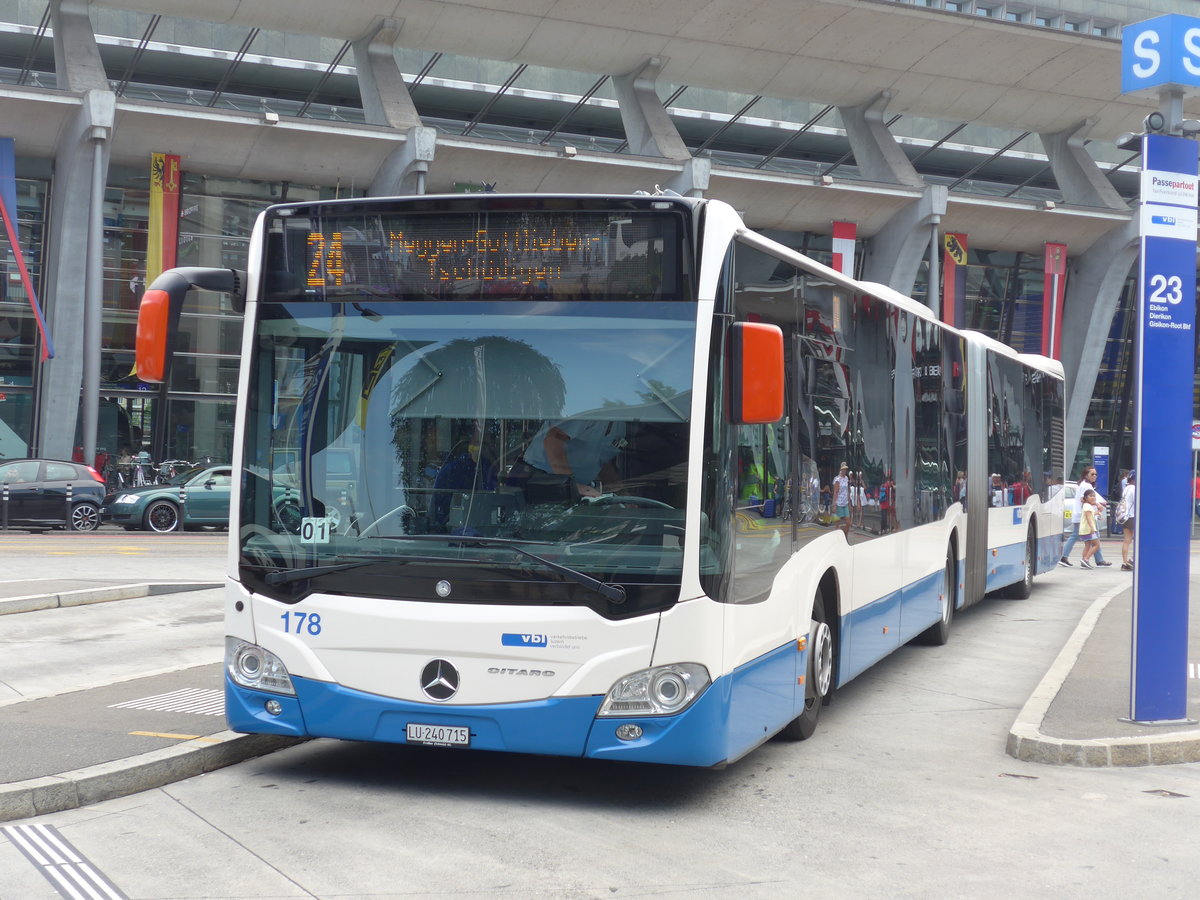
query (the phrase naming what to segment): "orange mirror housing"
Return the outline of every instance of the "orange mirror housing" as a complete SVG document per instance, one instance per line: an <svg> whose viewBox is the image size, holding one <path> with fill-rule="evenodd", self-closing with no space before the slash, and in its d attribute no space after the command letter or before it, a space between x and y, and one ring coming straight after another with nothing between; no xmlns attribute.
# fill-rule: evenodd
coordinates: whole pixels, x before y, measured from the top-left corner
<svg viewBox="0 0 1200 900"><path fill-rule="evenodd" d="M741 424L763 424L777 422L784 416L784 347L782 331L778 326L753 322L740 322L732 324L731 343L732 384L731 395L731 421Z"/></svg>
<svg viewBox="0 0 1200 900"><path fill-rule="evenodd" d="M165 377L167 363L171 297L165 290L147 289L141 298L137 323L135 369L137 377L144 382L161 383Z"/></svg>

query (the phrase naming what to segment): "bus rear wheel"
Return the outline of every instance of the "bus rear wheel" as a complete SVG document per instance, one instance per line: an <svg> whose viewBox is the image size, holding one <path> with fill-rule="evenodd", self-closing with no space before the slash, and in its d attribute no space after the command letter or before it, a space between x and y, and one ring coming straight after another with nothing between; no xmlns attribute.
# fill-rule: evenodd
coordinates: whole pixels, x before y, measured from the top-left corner
<svg viewBox="0 0 1200 900"><path fill-rule="evenodd" d="M940 616L938 621L917 636L917 642L926 645L940 646L948 643L955 608L956 596L956 560L951 552L946 560L940 597Z"/></svg>
<svg viewBox="0 0 1200 900"><path fill-rule="evenodd" d="M1026 599L1031 595L1037 558L1036 523L1031 521L1028 530L1022 576L1021 580L1005 588L1003 592L1003 596L1014 599Z"/></svg>
<svg viewBox="0 0 1200 900"><path fill-rule="evenodd" d="M810 737L816 730L822 707L828 700L833 687L833 633L829 626L822 594L819 590L814 599L810 628L807 662L804 682L805 688L804 708L800 714L781 731L781 736L790 740L804 740Z"/></svg>

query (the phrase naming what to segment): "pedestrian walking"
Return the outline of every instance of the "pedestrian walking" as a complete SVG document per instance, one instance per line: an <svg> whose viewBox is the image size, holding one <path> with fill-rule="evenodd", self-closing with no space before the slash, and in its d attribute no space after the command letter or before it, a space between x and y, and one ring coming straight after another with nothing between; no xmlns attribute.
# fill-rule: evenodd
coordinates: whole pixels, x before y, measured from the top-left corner
<svg viewBox="0 0 1200 900"><path fill-rule="evenodd" d="M1135 517L1136 473L1132 470L1126 475L1126 484L1117 513L1117 521L1123 526L1124 534L1122 546L1122 570L1133 571L1133 542L1136 524Z"/></svg>
<svg viewBox="0 0 1200 900"><path fill-rule="evenodd" d="M1097 469L1089 466L1084 469L1082 478L1077 487L1073 503L1072 526L1071 533L1063 549L1059 564L1065 567L1070 567L1074 564L1069 559L1071 551L1075 544L1080 538L1080 522L1082 511L1083 495L1090 490L1095 493L1096 511L1102 510L1106 504L1105 500L1099 493L1094 491L1094 487L1097 476ZM1094 553L1095 561L1094 566L1108 567L1113 564L1104 560L1102 551L1098 549Z"/></svg>
<svg viewBox="0 0 1200 900"><path fill-rule="evenodd" d="M1093 489L1087 489L1083 496L1081 519L1079 525L1079 539L1085 542L1081 567L1089 569L1094 568L1090 560L1098 551L1100 546L1098 529L1096 521L1097 508L1096 503L1098 495Z"/></svg>
<svg viewBox="0 0 1200 900"><path fill-rule="evenodd" d="M832 488L836 510L836 517L839 526L848 535L850 524L850 497L851 487L849 475L849 468L847 462L842 462L839 468L839 474L832 479Z"/></svg>

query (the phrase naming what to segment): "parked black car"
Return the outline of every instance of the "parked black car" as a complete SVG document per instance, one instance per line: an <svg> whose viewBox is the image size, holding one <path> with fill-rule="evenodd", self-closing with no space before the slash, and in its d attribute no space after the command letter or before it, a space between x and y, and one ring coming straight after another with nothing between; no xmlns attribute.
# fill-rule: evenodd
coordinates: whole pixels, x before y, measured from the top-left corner
<svg viewBox="0 0 1200 900"><path fill-rule="evenodd" d="M7 522L10 526L35 527L70 527L77 531L95 531L100 522L100 510L105 494L105 481L93 467L67 460L27 459L0 460L0 523ZM68 487L71 499L68 508Z"/></svg>

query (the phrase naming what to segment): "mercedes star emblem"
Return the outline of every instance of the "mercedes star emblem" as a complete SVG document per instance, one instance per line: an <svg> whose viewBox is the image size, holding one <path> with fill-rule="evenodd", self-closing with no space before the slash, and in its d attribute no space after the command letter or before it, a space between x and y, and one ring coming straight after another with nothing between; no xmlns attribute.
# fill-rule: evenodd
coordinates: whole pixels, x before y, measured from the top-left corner
<svg viewBox="0 0 1200 900"><path fill-rule="evenodd" d="M443 702L453 697L459 688L460 675L455 666L447 660L438 658L432 660L426 664L421 673L420 685L425 695L434 701Z"/></svg>

